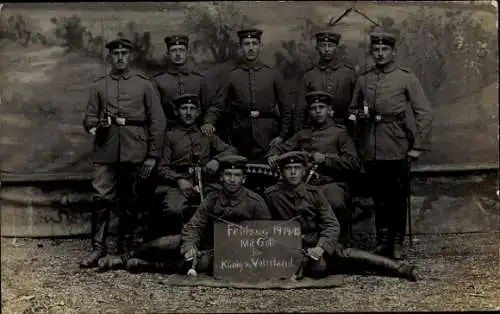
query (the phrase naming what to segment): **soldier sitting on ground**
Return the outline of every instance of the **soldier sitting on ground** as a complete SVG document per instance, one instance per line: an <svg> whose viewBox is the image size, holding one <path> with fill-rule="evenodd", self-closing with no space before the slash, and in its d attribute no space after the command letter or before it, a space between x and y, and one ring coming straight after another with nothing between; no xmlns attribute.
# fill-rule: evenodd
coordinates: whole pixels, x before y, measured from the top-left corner
<svg viewBox="0 0 500 314"><path fill-rule="evenodd" d="M326 276L332 273L372 270L386 273L405 278L411 281L416 281L414 267L404 262L396 261L358 249L350 248L345 249L338 241L339 231L339 224L322 190L317 187L307 185L303 182L306 175L308 160L307 153L296 151L282 154L278 161L284 180L278 184L269 188L265 192L265 198L274 220L289 220L299 217L303 238L303 249L306 253L304 262L303 275L317 278Z"/></svg>
<svg viewBox="0 0 500 314"><path fill-rule="evenodd" d="M125 267L130 271L164 271L185 272L191 266L189 261L196 257L199 261L196 270L200 272L211 272L213 263L213 224L219 221L233 223L250 220L271 220L271 215L263 198L250 190L244 187L246 178L245 173L247 158L235 155L220 158L220 178L222 185L222 190L210 192L201 204L189 222L185 225L181 234L161 237L155 240L145 243L128 253L120 256L112 256L100 260L100 270L117 269Z"/></svg>
<svg viewBox="0 0 500 314"><path fill-rule="evenodd" d="M328 93L320 91L306 93L306 100L308 104L311 123L309 127L300 131L281 145L272 147L267 154L270 165L274 167L278 154L296 150L308 152L312 156L313 162L317 167L316 172L319 176L308 183L321 187L341 224L341 230L342 238L346 234L348 221L347 204L349 196L348 189L348 182L357 175L360 169L360 163L355 146L345 126L337 124L329 118L332 96Z"/></svg>
<svg viewBox="0 0 500 314"><path fill-rule="evenodd" d="M158 193L165 193L163 201L161 217L153 216L152 223L158 224L157 227L151 226L153 230L157 229L156 236L180 233L184 223L188 221L194 211L189 209L199 205L201 193L207 194L209 191L220 188L217 183L217 179L213 177L217 172L219 165L218 159L224 156L236 154L236 149L225 143L217 135L207 136L203 135L196 123L201 110L197 95L193 94L185 94L177 97L174 101L178 118L177 125L171 130L166 133L162 156L158 169ZM203 175L201 181L202 191L198 191L200 186L195 173L197 167L202 168Z"/></svg>

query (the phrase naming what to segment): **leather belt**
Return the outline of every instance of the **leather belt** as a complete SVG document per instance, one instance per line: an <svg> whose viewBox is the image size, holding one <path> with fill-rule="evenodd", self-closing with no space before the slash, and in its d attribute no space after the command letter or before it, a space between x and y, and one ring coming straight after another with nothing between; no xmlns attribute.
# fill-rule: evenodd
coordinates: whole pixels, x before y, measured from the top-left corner
<svg viewBox="0 0 500 314"><path fill-rule="evenodd" d="M277 114L272 112L266 112L255 110L250 110L249 114L250 118L254 119L263 118L278 118Z"/></svg>
<svg viewBox="0 0 500 314"><path fill-rule="evenodd" d="M375 123L386 123L402 121L404 119L404 115L403 114L393 115L375 114L373 116L373 121L374 119Z"/></svg>
<svg viewBox="0 0 500 314"><path fill-rule="evenodd" d="M113 124L121 126L144 126L146 125L146 121L143 120L131 119L119 117L111 117L111 120L112 124Z"/></svg>

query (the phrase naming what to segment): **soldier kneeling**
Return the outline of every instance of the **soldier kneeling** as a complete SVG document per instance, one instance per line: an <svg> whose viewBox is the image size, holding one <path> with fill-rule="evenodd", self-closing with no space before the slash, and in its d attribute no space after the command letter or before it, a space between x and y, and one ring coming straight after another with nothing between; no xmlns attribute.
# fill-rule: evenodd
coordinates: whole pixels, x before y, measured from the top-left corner
<svg viewBox="0 0 500 314"><path fill-rule="evenodd" d="M219 158L220 178L223 188L219 191L211 192L202 202L191 219L184 227L181 234L161 237L155 240L145 243L125 255L107 257L99 261L99 267L100 271L123 268L136 272L141 271L185 271L191 266L188 262L193 260L199 260L196 270L202 272L211 272L213 261L213 224L219 221L234 223L249 220L271 220L271 215L265 202L261 196L244 187L246 178L245 173L247 158L233 155Z"/></svg>
<svg viewBox="0 0 500 314"><path fill-rule="evenodd" d="M396 276L406 278L411 281L416 281L416 276L413 267L404 262L394 260L354 248L344 248L338 243L339 231L339 224L323 192L317 187L309 186L304 183L304 178L306 174L308 156L306 152L293 151L281 155L278 159L278 163L283 175L284 181L267 189L265 193L265 198L274 220L287 220L299 218L303 235L303 248L305 252L303 275L316 278L326 276L334 272L355 272L369 270L382 272Z"/></svg>

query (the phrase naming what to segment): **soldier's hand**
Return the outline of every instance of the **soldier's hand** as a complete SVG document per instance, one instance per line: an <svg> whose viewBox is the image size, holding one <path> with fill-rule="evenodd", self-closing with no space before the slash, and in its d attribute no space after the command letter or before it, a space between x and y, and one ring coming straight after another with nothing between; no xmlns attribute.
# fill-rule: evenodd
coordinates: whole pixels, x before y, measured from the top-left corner
<svg viewBox="0 0 500 314"><path fill-rule="evenodd" d="M281 137L279 136L275 138L271 141L270 146L278 146L285 140Z"/></svg>
<svg viewBox="0 0 500 314"><path fill-rule="evenodd" d="M97 131L97 127L92 127L94 128L89 129L89 133L94 136L95 136Z"/></svg>
<svg viewBox="0 0 500 314"><path fill-rule="evenodd" d="M219 162L216 160L214 159L210 161L205 165L204 170L207 174L212 175L216 173L219 167Z"/></svg>
<svg viewBox="0 0 500 314"><path fill-rule="evenodd" d="M147 158L144 162L141 168L139 176L143 180L147 179L150 175L152 171L156 164L156 159L154 158Z"/></svg>
<svg viewBox="0 0 500 314"><path fill-rule="evenodd" d="M348 118L348 120L355 122L356 120L356 116L354 114L350 114Z"/></svg>
<svg viewBox="0 0 500 314"><path fill-rule="evenodd" d="M181 192L184 196L188 197L192 195L194 191L194 187L193 186L188 180L184 179L180 179L179 181L178 179L178 186Z"/></svg>
<svg viewBox="0 0 500 314"><path fill-rule="evenodd" d="M215 128L212 124L206 123L201 126L201 131L203 135L208 136L212 136L215 132Z"/></svg>
<svg viewBox="0 0 500 314"><path fill-rule="evenodd" d="M273 156L268 157L268 163L272 168L277 169L277 161L279 156L275 155Z"/></svg>
<svg viewBox="0 0 500 314"><path fill-rule="evenodd" d="M184 257L186 261L190 261L194 259L197 255L198 253L196 249L194 248L190 248L184 255Z"/></svg>
<svg viewBox="0 0 500 314"><path fill-rule="evenodd" d="M326 157L327 156L323 153L319 152L316 152L312 154L313 163L317 164L321 164L325 161Z"/></svg>
<svg viewBox="0 0 500 314"><path fill-rule="evenodd" d="M313 259L315 260L319 260L323 255L324 253L324 249L320 247L313 247L315 248L310 248L307 250L307 254Z"/></svg>
<svg viewBox="0 0 500 314"><path fill-rule="evenodd" d="M418 160L421 156L423 152L421 150L411 149L408 153L408 157L409 157L413 160Z"/></svg>

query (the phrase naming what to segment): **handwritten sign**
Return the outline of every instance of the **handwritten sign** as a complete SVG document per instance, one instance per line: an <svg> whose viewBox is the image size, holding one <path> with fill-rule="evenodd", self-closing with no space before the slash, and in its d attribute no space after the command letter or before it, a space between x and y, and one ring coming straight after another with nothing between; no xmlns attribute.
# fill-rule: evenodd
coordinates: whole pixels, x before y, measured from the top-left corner
<svg viewBox="0 0 500 314"><path fill-rule="evenodd" d="M302 259L301 250L301 231L299 222L295 221L247 221L236 224L216 223L214 230L214 277L220 279L254 281L283 278L290 278L298 269Z"/></svg>

